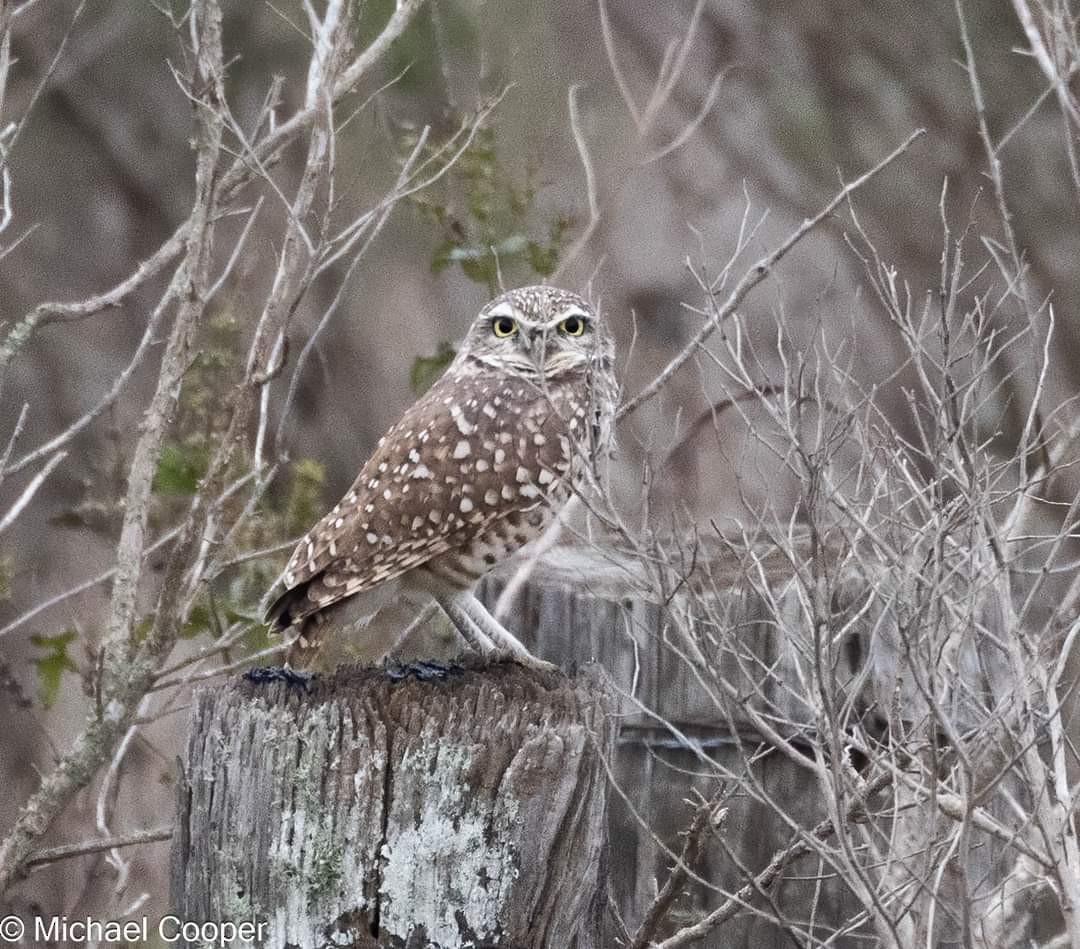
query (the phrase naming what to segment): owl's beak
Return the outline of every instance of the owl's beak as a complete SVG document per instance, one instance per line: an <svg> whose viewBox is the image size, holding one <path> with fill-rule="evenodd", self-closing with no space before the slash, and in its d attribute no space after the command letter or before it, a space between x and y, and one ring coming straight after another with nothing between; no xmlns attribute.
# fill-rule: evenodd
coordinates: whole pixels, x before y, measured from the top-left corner
<svg viewBox="0 0 1080 949"><path fill-rule="evenodd" d="M529 355L531 359L538 369L542 371L546 358L546 351L547 335L543 327L534 327L527 332L527 343Z"/></svg>

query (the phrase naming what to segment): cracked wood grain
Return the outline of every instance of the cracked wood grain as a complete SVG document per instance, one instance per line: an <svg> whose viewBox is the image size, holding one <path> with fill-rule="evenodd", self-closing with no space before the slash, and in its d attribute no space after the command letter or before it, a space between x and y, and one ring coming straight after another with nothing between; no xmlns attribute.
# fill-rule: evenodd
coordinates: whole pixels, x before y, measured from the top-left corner
<svg viewBox="0 0 1080 949"><path fill-rule="evenodd" d="M601 672L590 666L573 679L498 663L435 682L392 681L376 669L347 668L317 680L310 691L238 683L199 693L195 705L172 866L173 906L184 919L267 920L267 946L444 947L486 946L519 949L601 949L605 887L607 785L601 756L612 754L615 732L610 693Z"/></svg>

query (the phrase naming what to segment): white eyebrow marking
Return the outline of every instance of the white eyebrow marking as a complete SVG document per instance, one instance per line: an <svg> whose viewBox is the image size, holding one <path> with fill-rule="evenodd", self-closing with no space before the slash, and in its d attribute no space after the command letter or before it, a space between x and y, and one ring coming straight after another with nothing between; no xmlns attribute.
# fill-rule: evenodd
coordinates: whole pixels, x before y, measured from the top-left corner
<svg viewBox="0 0 1080 949"><path fill-rule="evenodd" d="M519 311L507 300L490 308L487 312L486 316L497 317L509 317L515 319L520 319L521 315Z"/></svg>
<svg viewBox="0 0 1080 949"><path fill-rule="evenodd" d="M578 306L574 305L570 305L566 309L560 310L556 318L560 321L571 316L577 316L584 319L589 320L593 318L592 314Z"/></svg>

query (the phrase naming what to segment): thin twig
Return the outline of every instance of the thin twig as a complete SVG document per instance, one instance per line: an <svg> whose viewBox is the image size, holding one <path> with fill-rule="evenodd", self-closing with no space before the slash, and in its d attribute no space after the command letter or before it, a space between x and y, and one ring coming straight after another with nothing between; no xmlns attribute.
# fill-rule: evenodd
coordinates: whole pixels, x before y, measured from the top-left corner
<svg viewBox="0 0 1080 949"><path fill-rule="evenodd" d="M8 331L0 347L0 393L2 393L6 371L12 359L28 341L36 330L55 323L67 323L88 318L108 309L121 306L127 298L153 277L159 273L183 251L187 236L186 222L149 258L138 266L133 273L105 293L76 302L67 303L51 302L39 304Z"/></svg>
<svg viewBox="0 0 1080 949"><path fill-rule="evenodd" d="M684 838L682 850L663 885L646 911L637 932L628 944L628 949L648 949L675 901L683 892L689 877L689 873L699 862L709 835L718 832L727 812L720 809L720 800L715 798L699 802L688 827L683 833Z"/></svg>
<svg viewBox="0 0 1080 949"><path fill-rule="evenodd" d="M595 172L593 164L582 128L577 99L582 84L572 84L568 91L568 105L570 125L576 148L581 161L585 177L587 202L589 210L589 218L585 228L563 257L551 278L553 283L558 283L567 269L586 246L599 225L601 216Z"/></svg>
<svg viewBox="0 0 1080 949"><path fill-rule="evenodd" d="M918 129L912 133L895 149L873 167L840 190L816 215L807 219L774 250L757 261L742 277L722 304L712 312L709 319L682 351L642 390L618 409L617 418L621 420L657 395L677 371L690 360L709 337L732 315L748 293L768 276L776 264L804 237L835 211L849 196L869 182L909 149L925 130Z"/></svg>
<svg viewBox="0 0 1080 949"><path fill-rule="evenodd" d="M606 0L598 0L598 5L602 35L608 60L610 66L618 88L628 111L635 125L641 131L641 115L629 86L618 62L613 33L608 14Z"/></svg>
<svg viewBox="0 0 1080 949"><path fill-rule="evenodd" d="M173 834L173 826L161 826L156 828L100 839L86 841L75 844L64 845L32 852L25 861L24 867L28 870L55 862L89 854L93 854L116 849L169 840Z"/></svg>
<svg viewBox="0 0 1080 949"><path fill-rule="evenodd" d="M44 482L52 472L67 456L67 452L57 452L46 464L30 482L12 506L0 520L0 534L10 527L34 497Z"/></svg>
<svg viewBox="0 0 1080 949"><path fill-rule="evenodd" d="M157 334L179 288L175 281L169 287L155 306L140 341L128 363L115 377L99 401L62 432L18 458L1 473L5 476L17 473L68 444L106 411L119 397L152 347L157 341Z"/></svg>

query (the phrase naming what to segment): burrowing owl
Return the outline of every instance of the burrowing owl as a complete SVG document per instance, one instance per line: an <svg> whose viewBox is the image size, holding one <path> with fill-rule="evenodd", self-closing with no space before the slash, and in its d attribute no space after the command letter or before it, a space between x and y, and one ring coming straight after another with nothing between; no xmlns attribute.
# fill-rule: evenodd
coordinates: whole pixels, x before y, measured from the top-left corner
<svg viewBox="0 0 1080 949"><path fill-rule="evenodd" d="M382 437L348 493L300 542L281 577L285 589L268 609L267 620L279 632L295 626L298 634L288 662L306 666L305 647L317 645L321 636L333 635L334 620L350 626L364 625L387 603L404 598L416 602L433 597L468 643L484 654L500 648L531 664L539 664L471 593L481 575L542 533L608 444L617 396L613 370L613 344L597 312L579 295L549 287L529 287L504 293L482 309L446 374Z"/></svg>

